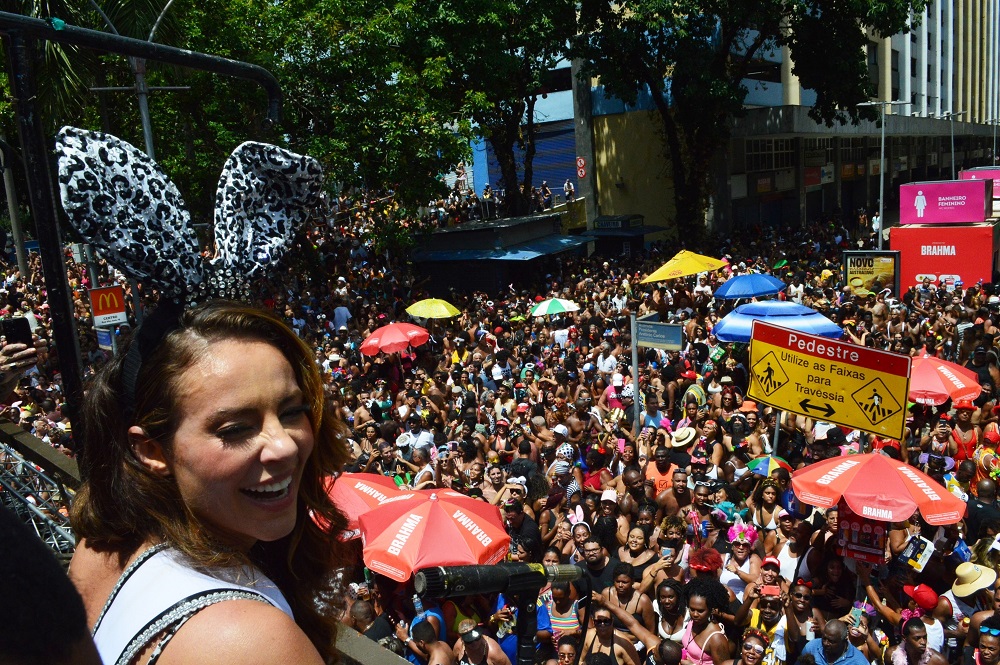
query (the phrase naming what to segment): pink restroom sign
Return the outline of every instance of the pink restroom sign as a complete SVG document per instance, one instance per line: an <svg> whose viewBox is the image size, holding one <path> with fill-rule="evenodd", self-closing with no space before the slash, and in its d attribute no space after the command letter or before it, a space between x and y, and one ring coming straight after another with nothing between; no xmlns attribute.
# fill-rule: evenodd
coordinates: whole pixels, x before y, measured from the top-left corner
<svg viewBox="0 0 1000 665"><path fill-rule="evenodd" d="M900 186L900 224L925 224L978 223L989 219L992 215L993 179L968 179L962 180L910 183Z"/></svg>
<svg viewBox="0 0 1000 665"><path fill-rule="evenodd" d="M979 167L971 169L962 170L958 173L961 180L972 180L976 179L983 180L993 180L993 197L1000 196L1000 167Z"/></svg>

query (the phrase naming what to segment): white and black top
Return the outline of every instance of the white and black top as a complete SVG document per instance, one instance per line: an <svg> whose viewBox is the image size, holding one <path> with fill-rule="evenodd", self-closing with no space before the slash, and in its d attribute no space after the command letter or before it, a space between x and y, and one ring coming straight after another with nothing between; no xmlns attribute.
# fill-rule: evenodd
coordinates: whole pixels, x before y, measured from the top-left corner
<svg viewBox="0 0 1000 665"><path fill-rule="evenodd" d="M153 665L168 642L184 624L201 609L223 601L249 599L268 603L292 617L291 608L276 585L259 571L249 568L216 570L210 574L196 570L183 555L163 545L157 545L145 551L124 571L101 612L92 633L103 663L107 665L128 665L156 639L156 647L149 660L149 665Z"/></svg>

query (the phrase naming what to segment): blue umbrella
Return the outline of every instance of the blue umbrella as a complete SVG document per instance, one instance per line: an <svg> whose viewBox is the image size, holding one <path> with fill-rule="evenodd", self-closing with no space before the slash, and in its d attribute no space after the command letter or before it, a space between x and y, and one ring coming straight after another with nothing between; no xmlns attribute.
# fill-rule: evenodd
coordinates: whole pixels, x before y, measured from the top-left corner
<svg viewBox="0 0 1000 665"><path fill-rule="evenodd" d="M753 320L762 320L775 325L801 332L837 339L843 335L843 330L819 312L803 305L787 301L763 301L739 306L715 325L712 332L721 342L750 342Z"/></svg>
<svg viewBox="0 0 1000 665"><path fill-rule="evenodd" d="M727 299L750 298L775 294L783 290L786 285L780 279L764 274L752 273L733 277L721 285L714 294L715 298Z"/></svg>

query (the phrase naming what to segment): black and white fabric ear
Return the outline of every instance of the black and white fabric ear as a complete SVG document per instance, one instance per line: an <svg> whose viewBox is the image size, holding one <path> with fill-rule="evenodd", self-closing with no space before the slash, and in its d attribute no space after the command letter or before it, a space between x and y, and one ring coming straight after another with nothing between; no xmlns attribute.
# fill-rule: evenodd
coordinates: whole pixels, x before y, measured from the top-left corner
<svg viewBox="0 0 1000 665"><path fill-rule="evenodd" d="M190 217L179 191L157 163L130 144L112 135L64 126L55 138L58 155L58 178L62 204L71 225L110 263L135 279L155 287L163 294L179 300L191 286L200 283L202 278L202 260L199 254L197 237L190 223Z"/></svg>
<svg viewBox="0 0 1000 665"><path fill-rule="evenodd" d="M179 191L159 166L131 144L111 135L64 126L57 136L56 146L59 153L59 180L62 202L72 226L110 262L131 277L151 285L172 300L193 304L213 297L242 298L248 296L247 280L260 277L288 250L297 231L316 209L322 189L323 171L318 161L268 144L249 142L240 145L227 159L218 184L215 215L215 256L210 263L202 259L189 215Z"/></svg>
<svg viewBox="0 0 1000 665"><path fill-rule="evenodd" d="M321 194L323 178L322 168L317 160L268 144L246 142L237 147L226 161L217 188L215 215L216 263L221 262L226 267L238 271L248 278L261 277L290 247L297 229L301 228L315 210Z"/></svg>

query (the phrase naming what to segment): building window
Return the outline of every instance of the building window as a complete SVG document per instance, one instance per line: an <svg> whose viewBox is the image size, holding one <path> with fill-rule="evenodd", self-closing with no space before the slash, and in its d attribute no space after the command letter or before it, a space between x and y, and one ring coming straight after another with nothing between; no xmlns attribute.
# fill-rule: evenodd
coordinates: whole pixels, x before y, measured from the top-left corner
<svg viewBox="0 0 1000 665"><path fill-rule="evenodd" d="M787 138L778 139L749 139L745 141L746 159L746 172L752 172L769 171L794 167L794 140Z"/></svg>
<svg viewBox="0 0 1000 665"><path fill-rule="evenodd" d="M868 67L871 80L878 90L880 84L880 74L878 62L878 44L875 42L869 42L867 52Z"/></svg>
<svg viewBox="0 0 1000 665"><path fill-rule="evenodd" d="M572 76L570 67L548 70L543 80L543 93L553 93L572 89Z"/></svg>

